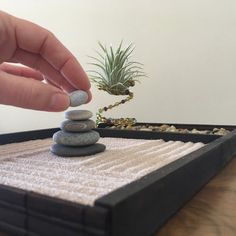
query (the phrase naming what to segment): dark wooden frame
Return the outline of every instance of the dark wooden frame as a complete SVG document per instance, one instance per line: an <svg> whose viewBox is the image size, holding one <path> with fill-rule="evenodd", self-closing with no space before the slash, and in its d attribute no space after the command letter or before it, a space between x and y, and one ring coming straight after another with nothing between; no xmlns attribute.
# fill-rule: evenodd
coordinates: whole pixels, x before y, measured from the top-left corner
<svg viewBox="0 0 236 236"><path fill-rule="evenodd" d="M93 236L135 236L150 235L155 232L158 228L198 191L221 169L225 166L236 153L236 131L234 131L235 126L227 126L227 128L233 131L227 135L222 137L215 135L183 134L150 132L142 131L113 130L104 128L97 129L101 136L110 137L142 138L147 139L156 139L188 141L196 142L200 141L209 144L196 151L187 155L182 158L127 185L112 192L103 197L96 200L94 206L88 206L54 198L31 192L18 189L8 186L0 185L0 228L13 235L42 235ZM42 130L0 135L0 144L3 144L51 137L54 132L59 129ZM207 125L203 126L195 125L178 125L182 127L210 129L214 127Z"/></svg>

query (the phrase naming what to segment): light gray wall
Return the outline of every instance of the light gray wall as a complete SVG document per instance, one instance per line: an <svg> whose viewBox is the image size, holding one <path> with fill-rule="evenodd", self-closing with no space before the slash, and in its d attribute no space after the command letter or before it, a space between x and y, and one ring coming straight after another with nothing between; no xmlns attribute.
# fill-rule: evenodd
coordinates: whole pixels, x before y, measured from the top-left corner
<svg viewBox="0 0 236 236"><path fill-rule="evenodd" d="M15 15L35 22L51 30L76 56L87 70L88 55L94 55L98 40L110 44L117 45L122 38L126 44L134 42L136 46L134 59L141 61L149 78L143 79L141 84L134 88L135 99L128 104L108 114L113 117L136 117L139 121L158 122L229 124L236 124L236 77L236 68L235 63L236 59L236 0L230 0L144 0L52 0L43 1L33 0L11 0L5 1L1 0L1 9ZM57 127L63 118L63 113L50 113L26 110L0 105L0 133L51 127ZM89 105L81 107L92 110L95 114L98 107L106 105L120 99L120 97L113 97L93 88L94 99Z"/></svg>

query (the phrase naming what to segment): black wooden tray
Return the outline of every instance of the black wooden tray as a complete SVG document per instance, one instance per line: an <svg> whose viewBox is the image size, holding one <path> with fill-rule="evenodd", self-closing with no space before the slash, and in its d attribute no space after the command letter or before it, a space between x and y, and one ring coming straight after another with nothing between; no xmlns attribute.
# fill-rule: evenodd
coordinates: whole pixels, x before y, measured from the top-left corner
<svg viewBox="0 0 236 236"><path fill-rule="evenodd" d="M0 229L12 235L41 235L52 236L50 235L77 236L144 236L153 234L158 228L198 191L221 169L231 160L236 153L236 132L233 126L219 126L231 130L229 134L225 136L211 135L166 133L139 131L115 130L103 128L97 129L101 136L106 137L117 137L151 139L158 139L200 142L207 143L207 145L143 177L96 200L94 206L89 206L75 203L46 196L32 192L18 189L8 186L0 185ZM54 132L59 129L42 130L0 135L0 144L4 144L51 137ZM211 129L216 126L204 125L186 125L182 124L178 127L205 129Z"/></svg>

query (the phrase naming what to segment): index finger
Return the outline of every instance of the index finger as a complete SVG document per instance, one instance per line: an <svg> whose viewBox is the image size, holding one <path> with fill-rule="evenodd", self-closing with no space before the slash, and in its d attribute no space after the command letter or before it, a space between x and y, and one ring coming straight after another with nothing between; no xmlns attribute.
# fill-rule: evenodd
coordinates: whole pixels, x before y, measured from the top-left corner
<svg viewBox="0 0 236 236"><path fill-rule="evenodd" d="M77 60L72 54L52 33L45 29L37 25L32 23L25 20L19 19L14 17L15 33L18 48L19 48L27 52L33 53L41 56L45 60L67 80L71 84L76 88L86 90L90 90L90 83L86 74Z"/></svg>

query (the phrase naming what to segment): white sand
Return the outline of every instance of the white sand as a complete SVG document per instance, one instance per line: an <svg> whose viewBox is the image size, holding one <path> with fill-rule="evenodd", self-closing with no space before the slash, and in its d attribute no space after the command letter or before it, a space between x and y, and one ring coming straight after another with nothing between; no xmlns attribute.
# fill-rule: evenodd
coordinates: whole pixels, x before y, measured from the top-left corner
<svg viewBox="0 0 236 236"><path fill-rule="evenodd" d="M98 198L147 174L179 158L204 146L204 144L200 143L173 141L166 142L162 140L145 140L114 138L102 138L98 141L108 146L106 151L89 157L71 158L63 158L55 156L49 152L49 148L52 143L51 139L30 141L16 144L9 144L0 146L0 184L17 187L21 189L28 190L47 195L85 204L93 205L94 201Z"/></svg>

